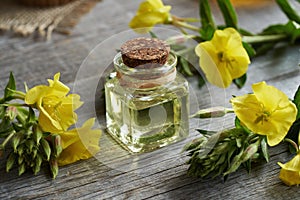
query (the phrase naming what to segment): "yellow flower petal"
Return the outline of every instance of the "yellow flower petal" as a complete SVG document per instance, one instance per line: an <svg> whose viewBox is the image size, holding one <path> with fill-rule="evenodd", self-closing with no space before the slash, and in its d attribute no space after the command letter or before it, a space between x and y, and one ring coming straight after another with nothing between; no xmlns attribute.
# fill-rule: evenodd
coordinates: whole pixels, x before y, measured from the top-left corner
<svg viewBox="0 0 300 200"><path fill-rule="evenodd" d="M262 128L266 127L264 126L260 127L261 124L254 123L257 119L257 113L259 113L262 111L262 107L260 103L257 100L256 96L253 94L246 94L246 95L235 97L230 100L231 103L233 107L235 113L240 120L246 127L256 133L260 134ZM268 128L264 128L263 132L268 131Z"/></svg>
<svg viewBox="0 0 300 200"><path fill-rule="evenodd" d="M160 8L164 6L163 2L160 0L148 0L147 3L152 4L150 5L154 8Z"/></svg>
<svg viewBox="0 0 300 200"><path fill-rule="evenodd" d="M61 165L71 164L72 163L82 159L87 159L91 157L97 153L100 149L99 144L99 139L101 136L101 130L99 129L92 130L93 125L94 127L95 118L91 118L84 123L81 128L70 130L60 134L61 136L62 141L63 151L59 157L58 160L58 164Z"/></svg>
<svg viewBox="0 0 300 200"><path fill-rule="evenodd" d="M288 162L284 164L278 163L283 169L291 171L295 171L300 172L300 154L298 153L297 155L292 158L293 159Z"/></svg>
<svg viewBox="0 0 300 200"><path fill-rule="evenodd" d="M61 144L63 149L65 149L69 147L70 145L79 141L80 141L80 138L78 134L77 129L72 129L72 130L64 132L60 134L59 134L61 138Z"/></svg>
<svg viewBox="0 0 300 200"><path fill-rule="evenodd" d="M297 109L295 105L291 102L285 94L276 88L272 86L267 85L264 81L260 83L257 83L252 86L254 93L232 98L230 101L233 107L234 111L237 116L246 127L255 133L267 136L267 141L270 146L276 145L282 141L296 118L297 113Z"/></svg>
<svg viewBox="0 0 300 200"><path fill-rule="evenodd" d="M50 89L51 88L53 88L53 92L54 90L57 94L58 93L63 96L67 94L70 90L69 87L68 87L61 82L59 81L60 75L60 73L58 73L54 75L54 80L48 79Z"/></svg>
<svg viewBox="0 0 300 200"><path fill-rule="evenodd" d="M171 6L164 6L164 5L161 0L148 0L141 3L138 10L136 14L130 22L129 25L132 29L137 29L144 28L140 30L136 30L134 31L145 32L150 31L152 27L157 24L161 24L166 23L170 15L169 11L171 10Z"/></svg>
<svg viewBox="0 0 300 200"><path fill-rule="evenodd" d="M196 46L195 50L196 54L200 57L199 64L201 68L205 74L207 79L210 83L222 88L225 88L229 86L233 79L239 78L246 73L250 60L248 55L242 44L241 36L239 34L235 29L231 28L227 28L223 30L216 30L213 37L211 41L202 42Z"/></svg>
<svg viewBox="0 0 300 200"><path fill-rule="evenodd" d="M38 86L37 86L31 89L26 93L25 98L25 103L29 105L31 105L37 103L40 98L40 96L42 96L49 91L49 87L48 86L40 85Z"/></svg>
<svg viewBox="0 0 300 200"><path fill-rule="evenodd" d="M49 114L44 108L41 108L39 109L40 113L38 118L38 122L41 128L44 132L56 133L60 133L63 132L63 128L61 126L59 122L52 118Z"/></svg>
<svg viewBox="0 0 300 200"><path fill-rule="evenodd" d="M286 169L281 169L280 172L279 177L286 185L290 186L295 185L299 185L300 183L300 176L299 172L284 170Z"/></svg>
<svg viewBox="0 0 300 200"><path fill-rule="evenodd" d="M288 162L284 164L283 164L279 162L278 163L282 169L281 169L279 177L284 183L290 186L295 185L299 185L300 183L300 154L298 153L293 159Z"/></svg>
<svg viewBox="0 0 300 200"><path fill-rule="evenodd" d="M65 131L73 124L77 121L77 116L74 111L80 107L84 103L80 101L80 96L75 94L67 95L70 89L65 85L59 81L60 74L58 73L54 75L54 80L48 80L50 86L41 85L34 87L28 91L25 97L25 103L35 106L40 111L39 118L39 123L43 131L53 133L60 133Z"/></svg>
<svg viewBox="0 0 300 200"><path fill-rule="evenodd" d="M81 103L79 95L68 95L68 96L61 98L60 98L56 96L45 96L42 100L42 105L39 105L38 108L40 111L39 123L43 131L54 133L59 133L65 131L73 124L77 121L77 116L75 112L73 111L75 110L82 105L82 101Z"/></svg>
<svg viewBox="0 0 300 200"><path fill-rule="evenodd" d="M252 89L258 100L259 101L264 105L266 109L272 111L278 108L279 107L285 107L289 102L288 98L284 93L273 86L267 85L265 81L258 83L252 85Z"/></svg>
<svg viewBox="0 0 300 200"><path fill-rule="evenodd" d="M204 72L207 79L210 83L219 87L224 88L228 86L227 82L224 83L219 69L218 68L215 62L216 58L217 60L217 55L216 51L214 47L211 43L207 42L203 42L196 46L195 51L196 53L200 58L199 64Z"/></svg>

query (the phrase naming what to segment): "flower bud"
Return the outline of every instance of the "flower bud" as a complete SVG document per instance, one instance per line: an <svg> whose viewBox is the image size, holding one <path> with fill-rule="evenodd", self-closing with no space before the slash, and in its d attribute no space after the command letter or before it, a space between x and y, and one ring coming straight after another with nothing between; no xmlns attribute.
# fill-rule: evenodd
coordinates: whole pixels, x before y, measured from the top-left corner
<svg viewBox="0 0 300 200"><path fill-rule="evenodd" d="M19 176L23 174L26 170L26 166L25 163L21 163L23 164L19 165L19 174L18 172Z"/></svg>
<svg viewBox="0 0 300 200"><path fill-rule="evenodd" d="M61 140L61 136L56 134L53 134L51 138L53 146L53 155L56 157L58 157L62 151L63 149L62 150Z"/></svg>
<svg viewBox="0 0 300 200"><path fill-rule="evenodd" d="M35 125L33 127L33 138L37 145L38 143L39 145L40 140L43 136L43 133L40 127L41 126Z"/></svg>
<svg viewBox="0 0 300 200"><path fill-rule="evenodd" d="M188 143L184 146L182 151L188 151L193 149L197 147L201 144L207 139L203 137L201 137L199 138L193 139L192 141Z"/></svg>
<svg viewBox="0 0 300 200"><path fill-rule="evenodd" d="M230 109L229 109L222 107L211 107L213 108L203 109L198 111L198 112L191 116L191 117L196 118L210 118L221 117L228 113L234 112Z"/></svg>
<svg viewBox="0 0 300 200"><path fill-rule="evenodd" d="M253 156L258 150L259 143L258 142L260 141L258 141L254 143L249 145L244 152L241 158L241 162L244 162L248 160L253 157Z"/></svg>
<svg viewBox="0 0 300 200"><path fill-rule="evenodd" d="M37 152L38 152L36 148L33 148L32 151L32 158L36 158L37 154Z"/></svg>
<svg viewBox="0 0 300 200"><path fill-rule="evenodd" d="M18 163L19 165L23 163L24 159L24 157L23 156L19 156L18 159Z"/></svg>
<svg viewBox="0 0 300 200"><path fill-rule="evenodd" d="M9 118L11 121L15 119L18 113L16 107L12 106L8 106L6 110L5 116Z"/></svg>
<svg viewBox="0 0 300 200"><path fill-rule="evenodd" d="M228 151L229 143L227 142L223 142L225 143L219 144L219 145L215 147L214 152L217 154L223 154L227 149Z"/></svg>
<svg viewBox="0 0 300 200"><path fill-rule="evenodd" d="M40 169L42 162L43 161L41 156L39 155L37 155L34 161L33 171L35 175L40 171Z"/></svg>
<svg viewBox="0 0 300 200"><path fill-rule="evenodd" d="M221 154L218 160L215 165L219 165L223 164L226 160L226 156L228 155L225 154Z"/></svg>
<svg viewBox="0 0 300 200"><path fill-rule="evenodd" d="M22 144L18 146L17 151L17 152L19 156L23 156L22 155L24 151L24 145Z"/></svg>
<svg viewBox="0 0 300 200"><path fill-rule="evenodd" d="M7 160L6 165L6 172L10 172L9 171L13 166L15 162L16 156L14 153L10 153L10 154Z"/></svg>
<svg viewBox="0 0 300 200"><path fill-rule="evenodd" d="M41 146L46 156L46 160L49 161L51 153L51 149L49 144L47 140L43 138L40 140L40 142L42 146Z"/></svg>
<svg viewBox="0 0 300 200"><path fill-rule="evenodd" d="M12 146L14 150L14 152L17 152L17 148L22 138L22 134L18 133L12 138Z"/></svg>
<svg viewBox="0 0 300 200"><path fill-rule="evenodd" d="M28 153L31 153L34 146L34 141L32 140L27 140L25 143L26 146L28 150Z"/></svg>
<svg viewBox="0 0 300 200"><path fill-rule="evenodd" d="M53 179L55 179L58 174L58 169L59 171L57 160L56 158L51 158L50 163L50 168L52 175Z"/></svg>

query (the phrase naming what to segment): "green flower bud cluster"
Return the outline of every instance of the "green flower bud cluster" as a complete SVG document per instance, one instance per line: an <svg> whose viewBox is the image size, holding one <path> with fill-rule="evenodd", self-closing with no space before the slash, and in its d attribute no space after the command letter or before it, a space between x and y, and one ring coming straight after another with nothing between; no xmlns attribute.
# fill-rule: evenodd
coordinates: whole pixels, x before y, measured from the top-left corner
<svg viewBox="0 0 300 200"><path fill-rule="evenodd" d="M216 133L208 135L208 131L198 130L202 137L195 139L184 147L184 151L187 151L190 158L187 163L190 165L188 169L188 174L194 176L203 178L206 177L211 177L213 178L222 175L226 179L229 174L236 171L243 164L249 171L251 168L251 162L263 156L268 161L267 147L265 137L249 132L241 127L237 127L232 129Z"/></svg>
<svg viewBox="0 0 300 200"><path fill-rule="evenodd" d="M53 178L56 177L58 173L58 166L53 164L62 151L62 149L59 135L50 135L42 131L37 123L37 119L33 119L31 116L33 113L24 109L16 108L15 118L11 118L12 115L7 115L1 122L1 124L5 123L9 127L11 128L11 134L5 138L10 140L5 143L1 145L6 147L9 143L12 149L13 150L9 153L6 165L6 172L10 171L14 165L18 165L19 175L23 174L27 169L31 169L35 175L40 171L41 166L44 161L49 163ZM6 109L7 112L11 112L12 108L8 107ZM4 119L7 119L11 122L9 123ZM27 119L23 117L27 115Z"/></svg>
<svg viewBox="0 0 300 200"><path fill-rule="evenodd" d="M33 109L27 105L15 103L11 103L12 100L20 99L24 99L24 94L15 90L15 85L14 78L11 73L9 81L5 89L5 93L3 98L0 98L0 158L4 155L6 150L8 155L6 163L6 171L8 172L16 165L18 168L19 175L23 174L26 170L31 169L34 174L36 174L41 170L41 165L45 162L49 164L50 170L54 179L57 175L58 171L57 159L62 151L61 140L59 135L47 133L42 131L38 123L38 120Z"/></svg>
<svg viewBox="0 0 300 200"><path fill-rule="evenodd" d="M8 159L6 165L6 171L8 172L16 162L19 167L19 175L23 174L26 170L28 168L32 168L34 174L37 174L40 170L41 165L43 160L46 159L47 155L45 153L45 149L40 147L43 147L39 144L46 141L43 137L42 139L43 133L37 128L32 128L34 129L25 131L24 129L19 131L15 133L11 140L11 145L13 149L13 151L9 154ZM36 127L38 126L33 126Z"/></svg>

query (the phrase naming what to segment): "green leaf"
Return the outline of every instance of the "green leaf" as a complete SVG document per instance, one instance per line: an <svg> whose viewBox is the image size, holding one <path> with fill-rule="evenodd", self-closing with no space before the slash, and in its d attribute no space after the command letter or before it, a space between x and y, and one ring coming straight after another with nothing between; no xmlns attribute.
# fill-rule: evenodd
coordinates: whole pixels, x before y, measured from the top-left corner
<svg viewBox="0 0 300 200"><path fill-rule="evenodd" d="M300 117L300 85L299 85L297 90L294 96L294 98L293 102L296 106L298 111L296 119L299 119Z"/></svg>
<svg viewBox="0 0 300 200"><path fill-rule="evenodd" d="M190 66L186 59L182 57L179 57L179 62L181 66L184 73L189 76L192 76L193 74L190 68Z"/></svg>
<svg viewBox="0 0 300 200"><path fill-rule="evenodd" d="M256 56L262 55L266 53L270 50L273 49L276 43L274 42L270 43L264 43L260 45L255 46L256 52Z"/></svg>
<svg viewBox="0 0 300 200"><path fill-rule="evenodd" d="M246 42L242 42L243 46L247 52L247 53L250 58L255 56L256 55L256 51L255 50L250 44Z"/></svg>
<svg viewBox="0 0 300 200"><path fill-rule="evenodd" d="M203 39L204 40L208 41L211 40L214 34L215 30L216 29L211 26L208 26L205 28L200 29L199 34L200 32L200 34Z"/></svg>
<svg viewBox="0 0 300 200"><path fill-rule="evenodd" d="M223 174L226 175L227 175L236 171L242 163L242 160L241 159L244 154L244 150L242 148L241 151L235 156L230 164L230 166L228 170Z"/></svg>
<svg viewBox="0 0 300 200"><path fill-rule="evenodd" d="M8 157L7 161L6 162L6 172L9 172L10 170L13 166L16 160L16 156L12 151Z"/></svg>
<svg viewBox="0 0 300 200"><path fill-rule="evenodd" d="M12 71L10 74L9 80L5 88L4 94L4 98L7 100L12 96L14 92L11 90L16 90L16 86L14 77Z"/></svg>
<svg viewBox="0 0 300 200"><path fill-rule="evenodd" d="M202 27L200 30L200 34L204 40L210 40L212 37L215 30L216 29L215 24L211 11L210 6L208 0L199 0L199 12Z"/></svg>
<svg viewBox="0 0 300 200"><path fill-rule="evenodd" d="M230 1L231 0L219 0L217 1L220 9L223 15L225 22L226 26L228 27L232 27L236 29L238 28L238 21L237 16L235 10Z"/></svg>
<svg viewBox="0 0 300 200"><path fill-rule="evenodd" d="M48 161L50 160L51 152L51 148L47 140L43 138L40 140L41 146L41 147L43 151L44 152L46 157L45 159Z"/></svg>
<svg viewBox="0 0 300 200"><path fill-rule="evenodd" d="M241 124L240 120L236 117L235 120L235 126L237 129L241 129L245 132L249 134L252 132L246 127Z"/></svg>
<svg viewBox="0 0 300 200"><path fill-rule="evenodd" d="M270 157L268 152L268 148L266 140L266 137L263 137L261 141L261 148L264 159L265 157L266 162L269 162L269 157Z"/></svg>
<svg viewBox="0 0 300 200"><path fill-rule="evenodd" d="M247 74L244 74L244 75L238 78L233 80L234 83L239 89L243 87L246 82L247 78Z"/></svg>
<svg viewBox="0 0 300 200"><path fill-rule="evenodd" d="M4 119L3 118L6 112L6 107L2 105L0 105L0 119Z"/></svg>
<svg viewBox="0 0 300 200"><path fill-rule="evenodd" d="M276 0L277 3L281 9L286 15L289 19L298 23L299 25L300 23L300 16L296 13L298 12L294 10L288 2L287 0Z"/></svg>
<svg viewBox="0 0 300 200"><path fill-rule="evenodd" d="M298 111L297 113L296 120L293 124L289 130L287 135L286 138L288 138L292 140L296 143L298 143L298 136L300 132L300 86L298 86L298 88L294 96L294 98L293 102L296 106Z"/></svg>
<svg viewBox="0 0 300 200"><path fill-rule="evenodd" d="M292 44L296 42L296 40L300 38L300 28L292 21L290 21L286 24L280 24L272 25L263 30L262 34L265 35L279 34L283 34L287 36L289 40Z"/></svg>
<svg viewBox="0 0 300 200"><path fill-rule="evenodd" d="M29 107L29 111L26 121L28 126L30 126L35 123L37 119L36 118L35 113L32 107Z"/></svg>
<svg viewBox="0 0 300 200"><path fill-rule="evenodd" d="M185 145L182 150L182 152L186 151L190 151L195 149L196 148L205 141L205 138L201 137L200 137L198 138L197 138L186 144Z"/></svg>
<svg viewBox="0 0 300 200"><path fill-rule="evenodd" d="M0 124L0 137L5 137L9 134L12 129L11 122L7 117L3 117L5 118L2 118L2 120Z"/></svg>
<svg viewBox="0 0 300 200"><path fill-rule="evenodd" d="M211 131L199 129L196 129L200 134L205 135L213 135L217 133L216 131Z"/></svg>
<svg viewBox="0 0 300 200"><path fill-rule="evenodd" d="M149 33L152 38L158 38L158 37L154 32L150 31L149 32Z"/></svg>
<svg viewBox="0 0 300 200"><path fill-rule="evenodd" d="M204 83L206 83L204 78L201 76L199 76L198 83L198 87L200 88L206 84Z"/></svg>
<svg viewBox="0 0 300 200"><path fill-rule="evenodd" d="M253 36L254 34L247 30L240 28L237 30L244 36Z"/></svg>
<svg viewBox="0 0 300 200"><path fill-rule="evenodd" d="M288 138L292 140L296 143L298 143L298 137L300 130L300 117L299 119L295 121L289 130L286 136L286 138Z"/></svg>

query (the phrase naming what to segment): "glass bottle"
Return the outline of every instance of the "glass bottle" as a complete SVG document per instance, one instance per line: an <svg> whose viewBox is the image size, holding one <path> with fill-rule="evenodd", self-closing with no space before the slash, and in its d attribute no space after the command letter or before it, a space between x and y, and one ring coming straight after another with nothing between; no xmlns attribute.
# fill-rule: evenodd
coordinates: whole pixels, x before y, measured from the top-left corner
<svg viewBox="0 0 300 200"><path fill-rule="evenodd" d="M106 82L105 87L106 110L107 130L111 136L115 139L124 147L133 153L146 152L159 148L186 138L189 130L189 94L188 83L182 75L176 72L177 56L169 52L166 63L158 67L150 68L145 67L139 68L133 68L124 64L121 52L115 56L113 61L116 73L113 77Z"/></svg>

